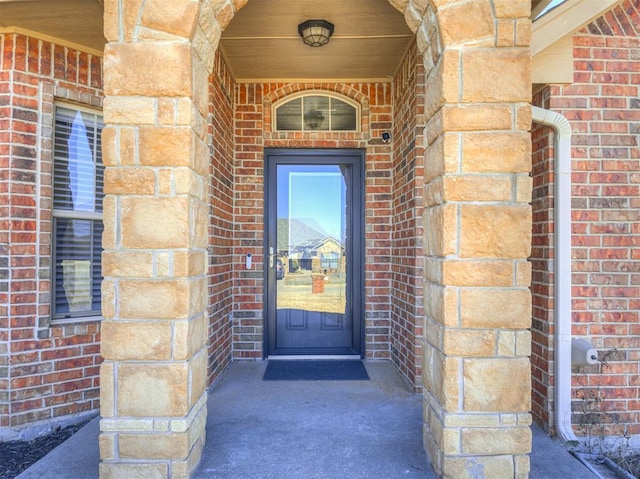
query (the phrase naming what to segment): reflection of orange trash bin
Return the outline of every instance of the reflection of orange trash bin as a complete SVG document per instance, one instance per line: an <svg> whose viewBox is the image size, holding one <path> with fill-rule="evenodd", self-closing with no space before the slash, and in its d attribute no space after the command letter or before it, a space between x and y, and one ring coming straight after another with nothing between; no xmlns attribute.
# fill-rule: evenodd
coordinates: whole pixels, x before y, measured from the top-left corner
<svg viewBox="0 0 640 479"><path fill-rule="evenodd" d="M325 275L323 274L312 274L312 293L315 294L320 293L324 293L324 287Z"/></svg>

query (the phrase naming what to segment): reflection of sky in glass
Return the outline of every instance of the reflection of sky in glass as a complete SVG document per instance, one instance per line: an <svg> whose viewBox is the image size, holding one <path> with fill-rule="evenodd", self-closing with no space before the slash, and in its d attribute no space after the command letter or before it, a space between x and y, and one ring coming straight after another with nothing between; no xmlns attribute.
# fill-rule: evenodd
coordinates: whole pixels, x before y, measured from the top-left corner
<svg viewBox="0 0 640 479"><path fill-rule="evenodd" d="M345 199L344 180L338 166L327 166L311 165L299 166L283 167L290 170L279 179L283 180L288 176L288 182L281 184L278 190L278 217L298 220L311 227L318 226L322 229L322 233L341 241L344 236L345 219L343 218L345 210L344 203Z"/></svg>
<svg viewBox="0 0 640 479"><path fill-rule="evenodd" d="M340 173L292 173L289 178L290 184L289 218L294 219L313 218L327 234L339 240L341 236L341 198L341 183L342 177Z"/></svg>
<svg viewBox="0 0 640 479"><path fill-rule="evenodd" d="M74 211L87 211L91 212L95 211L95 168L85 126L80 112L78 111L75 115L68 141L69 160L68 164L70 187L72 195L73 207Z"/></svg>

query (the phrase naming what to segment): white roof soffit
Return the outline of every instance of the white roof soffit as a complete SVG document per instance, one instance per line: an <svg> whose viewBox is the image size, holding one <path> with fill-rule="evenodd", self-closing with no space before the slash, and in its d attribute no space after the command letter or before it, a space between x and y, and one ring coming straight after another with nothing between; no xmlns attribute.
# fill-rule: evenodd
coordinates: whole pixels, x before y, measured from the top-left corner
<svg viewBox="0 0 640 479"><path fill-rule="evenodd" d="M573 82L573 46L572 35L579 30L612 8L623 0L569 0L551 10L533 22L531 47L532 63L532 84L564 84Z"/></svg>
<svg viewBox="0 0 640 479"><path fill-rule="evenodd" d="M570 0L561 4L533 22L532 30L531 53L534 56L560 39L577 31L612 8L623 0Z"/></svg>

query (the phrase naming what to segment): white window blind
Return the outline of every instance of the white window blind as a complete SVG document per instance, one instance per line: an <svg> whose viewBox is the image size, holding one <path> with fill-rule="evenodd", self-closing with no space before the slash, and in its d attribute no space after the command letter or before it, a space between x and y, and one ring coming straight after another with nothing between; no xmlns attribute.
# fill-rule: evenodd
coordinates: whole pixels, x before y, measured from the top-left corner
<svg viewBox="0 0 640 479"><path fill-rule="evenodd" d="M57 319L75 318L100 315L101 309L101 291L102 215L103 183L104 169L102 162L101 133L103 126L101 115L57 104L55 113L53 183L53 232L52 318Z"/></svg>

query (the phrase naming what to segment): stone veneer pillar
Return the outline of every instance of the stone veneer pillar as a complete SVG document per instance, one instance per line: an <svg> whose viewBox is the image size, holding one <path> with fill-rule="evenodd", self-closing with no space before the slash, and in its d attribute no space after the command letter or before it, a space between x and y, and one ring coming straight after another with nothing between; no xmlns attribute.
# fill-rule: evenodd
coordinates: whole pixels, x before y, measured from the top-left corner
<svg viewBox="0 0 640 479"><path fill-rule="evenodd" d="M100 478L188 478L200 459L205 439L207 368L207 281L206 274L208 209L206 199L209 152L206 141L208 106L208 72L212 69L213 55L220 35L219 14L228 10L230 4L219 5L217 11L208 3L195 0L105 0L105 34L108 40L104 58L105 95L103 144L105 171L103 283L103 305L101 391Z"/></svg>
<svg viewBox="0 0 640 479"><path fill-rule="evenodd" d="M408 24L417 34L419 50L423 52L426 75L425 182L425 299L425 322L423 343L424 433L425 448L438 475L449 478L528 478L531 441L530 420L530 332L531 311L530 278L531 211L530 146L530 35L530 0L479 0L469 1L425 0L392 1L403 5Z"/></svg>

